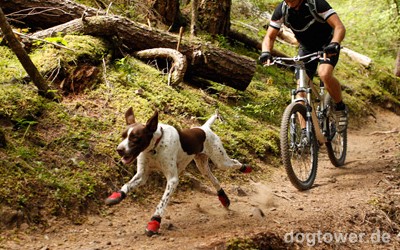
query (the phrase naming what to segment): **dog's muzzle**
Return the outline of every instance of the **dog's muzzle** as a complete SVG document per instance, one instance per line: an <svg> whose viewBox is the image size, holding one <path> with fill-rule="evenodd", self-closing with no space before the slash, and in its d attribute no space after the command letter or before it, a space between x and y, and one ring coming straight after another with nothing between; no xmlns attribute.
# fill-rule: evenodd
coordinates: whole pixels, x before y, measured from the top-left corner
<svg viewBox="0 0 400 250"><path fill-rule="evenodd" d="M116 150L118 154L122 157L121 159L122 163L126 165L131 163L139 154L139 153L128 152L130 151L126 149L123 145L119 145Z"/></svg>

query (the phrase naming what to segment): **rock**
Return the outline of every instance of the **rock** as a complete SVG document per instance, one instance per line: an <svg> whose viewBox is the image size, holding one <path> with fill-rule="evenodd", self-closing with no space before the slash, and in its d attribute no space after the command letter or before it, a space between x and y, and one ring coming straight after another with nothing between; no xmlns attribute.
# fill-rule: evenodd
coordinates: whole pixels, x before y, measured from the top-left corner
<svg viewBox="0 0 400 250"><path fill-rule="evenodd" d="M263 211L259 208L258 209L257 207L253 209L252 214L251 216L255 218L260 218L260 219L265 217L265 215Z"/></svg>
<svg viewBox="0 0 400 250"><path fill-rule="evenodd" d="M247 196L247 194L241 187L237 187L236 189L238 197L239 196Z"/></svg>
<svg viewBox="0 0 400 250"><path fill-rule="evenodd" d="M19 210L15 210L9 207L1 207L0 212L0 229L2 226L11 227L15 226L19 226L23 223L24 219L24 214L23 212Z"/></svg>

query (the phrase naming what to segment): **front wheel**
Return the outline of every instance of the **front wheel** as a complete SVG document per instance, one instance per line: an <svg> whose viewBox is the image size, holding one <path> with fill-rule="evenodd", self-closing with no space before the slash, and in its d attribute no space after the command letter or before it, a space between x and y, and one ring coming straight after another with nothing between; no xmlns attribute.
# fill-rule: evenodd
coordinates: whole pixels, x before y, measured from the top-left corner
<svg viewBox="0 0 400 250"><path fill-rule="evenodd" d="M306 119L306 107L300 103L291 103L285 110L282 118L280 135L281 157L290 181L299 190L307 190L311 188L315 180L318 166L318 147L313 126L311 129L310 138L305 138L304 131L302 134L302 128L304 128Z"/></svg>
<svg viewBox="0 0 400 250"><path fill-rule="evenodd" d="M336 131L336 121L334 115L334 104L330 95L328 93L325 97L325 102L327 109L327 116L326 121L328 126L327 128L328 140L325 145L326 145L329 158L332 164L336 167L344 166L347 152L347 128L340 133Z"/></svg>

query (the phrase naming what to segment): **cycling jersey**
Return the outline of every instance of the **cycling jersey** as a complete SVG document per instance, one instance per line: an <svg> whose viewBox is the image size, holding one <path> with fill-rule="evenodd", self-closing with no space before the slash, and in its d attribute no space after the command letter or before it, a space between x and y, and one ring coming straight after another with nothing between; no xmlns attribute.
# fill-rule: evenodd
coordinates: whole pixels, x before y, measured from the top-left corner
<svg viewBox="0 0 400 250"><path fill-rule="evenodd" d="M287 6L286 17L283 16L283 10L282 6L284 2L280 3L276 8L271 18L270 27L274 28L279 30L284 23L292 30L296 38L303 47L311 51L316 51L320 49L331 41L333 33L332 27L326 22L323 23L316 20L311 13L306 0L303 0L298 11ZM336 13L325 0L315 0L317 13L325 20L326 20L332 15Z"/></svg>

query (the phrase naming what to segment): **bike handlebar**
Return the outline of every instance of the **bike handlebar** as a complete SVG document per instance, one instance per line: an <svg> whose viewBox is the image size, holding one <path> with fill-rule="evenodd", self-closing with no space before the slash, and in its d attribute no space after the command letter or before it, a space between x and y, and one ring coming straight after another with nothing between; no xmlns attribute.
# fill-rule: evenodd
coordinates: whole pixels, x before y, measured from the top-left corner
<svg viewBox="0 0 400 250"><path fill-rule="evenodd" d="M279 64L285 66L293 66L297 64L299 64L299 62L308 63L315 60L319 59L323 59L325 61L330 59L326 57L326 53L322 51L318 51L313 53L302 56L286 57L277 57L273 58L272 62L269 63L269 65L263 65L266 66L270 66L275 64ZM287 64L291 62L295 63L293 64Z"/></svg>

